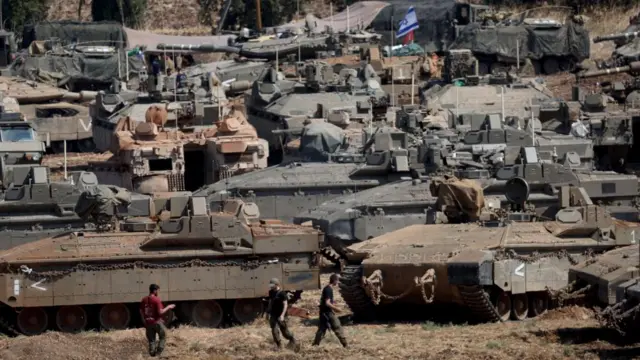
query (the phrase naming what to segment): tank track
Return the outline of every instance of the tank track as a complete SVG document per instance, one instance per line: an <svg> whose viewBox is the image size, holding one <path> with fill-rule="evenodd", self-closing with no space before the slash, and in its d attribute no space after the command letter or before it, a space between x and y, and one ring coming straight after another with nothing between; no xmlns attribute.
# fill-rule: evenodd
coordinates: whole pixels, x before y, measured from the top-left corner
<svg viewBox="0 0 640 360"><path fill-rule="evenodd" d="M487 322L496 322L501 321L497 311L491 302L488 295L481 286L475 285L471 286L458 286L461 297L466 307L471 311L473 315L478 321Z"/></svg>
<svg viewBox="0 0 640 360"><path fill-rule="evenodd" d="M346 265L341 273L340 286L340 292L344 300L353 313L354 318L365 320L372 320L376 314L376 307L371 300L361 285L361 281L363 274L363 269L361 265Z"/></svg>

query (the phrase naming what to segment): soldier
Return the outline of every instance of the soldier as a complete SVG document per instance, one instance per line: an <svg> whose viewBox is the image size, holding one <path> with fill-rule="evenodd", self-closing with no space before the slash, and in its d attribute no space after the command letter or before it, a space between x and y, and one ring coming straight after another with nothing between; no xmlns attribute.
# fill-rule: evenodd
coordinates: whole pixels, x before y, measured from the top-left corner
<svg viewBox="0 0 640 360"><path fill-rule="evenodd" d="M320 314L318 328L313 345L314 346L318 346L325 335L327 330L331 329L336 335L343 347L348 347L346 339L343 333L340 321L336 315L336 314L342 311L334 305L333 288L337 286L339 281L339 276L333 273L330 277L330 282L322 291L320 302Z"/></svg>
<svg viewBox="0 0 640 360"><path fill-rule="evenodd" d="M429 61L430 72L431 78L439 79L442 77L441 70L439 62L439 58L435 52L432 52Z"/></svg>
<svg viewBox="0 0 640 360"><path fill-rule="evenodd" d="M283 335L289 341L289 345L293 346L296 351L300 349L299 348L292 333L288 328L286 316L288 305L288 300L287 295L280 287L280 283L277 278L273 278L270 282L268 313L270 317L269 322L272 333L272 335L277 347L280 349L282 345L280 337L280 331Z"/></svg>
<svg viewBox="0 0 640 360"><path fill-rule="evenodd" d="M159 286L155 284L151 284L149 287L149 295L143 298L140 305L140 315L144 322L146 330L146 335L149 345L149 354L152 356L160 355L164 349L166 333L166 329L164 322L163 315L169 311L175 308L174 304L163 307L162 303L158 295ZM159 341L156 347L156 334L159 337Z"/></svg>

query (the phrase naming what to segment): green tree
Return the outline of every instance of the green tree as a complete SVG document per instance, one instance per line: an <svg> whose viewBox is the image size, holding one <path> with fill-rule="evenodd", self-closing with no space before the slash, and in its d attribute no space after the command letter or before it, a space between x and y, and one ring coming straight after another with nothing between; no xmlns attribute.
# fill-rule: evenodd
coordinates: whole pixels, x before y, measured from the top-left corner
<svg viewBox="0 0 640 360"><path fill-rule="evenodd" d="M124 25L133 28L137 28L143 25L145 9L147 8L147 0L93 0L91 7L93 21L116 21L123 24L123 17L124 19Z"/></svg>
<svg viewBox="0 0 640 360"><path fill-rule="evenodd" d="M14 31L21 31L24 25L27 24L40 22L46 18L48 8L46 0L5 0L2 2L3 22L5 27Z"/></svg>

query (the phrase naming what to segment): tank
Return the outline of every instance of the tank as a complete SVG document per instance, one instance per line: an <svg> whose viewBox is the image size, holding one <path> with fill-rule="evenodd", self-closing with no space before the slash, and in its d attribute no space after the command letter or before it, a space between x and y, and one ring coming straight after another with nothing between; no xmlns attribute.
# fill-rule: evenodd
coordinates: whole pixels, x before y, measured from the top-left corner
<svg viewBox="0 0 640 360"><path fill-rule="evenodd" d="M143 123L134 122L130 117L121 118L117 124L111 151L114 155L105 162L91 162L89 166L98 178L100 183L120 186L137 193L148 194L196 190L204 185L227 179L233 176L267 167L268 144L265 140L258 138L255 129L250 125L241 111L233 108L225 115L210 126L195 128L181 127L168 128L166 108L152 105L148 109Z"/></svg>
<svg viewBox="0 0 640 360"><path fill-rule="evenodd" d="M385 118L389 104L389 96L380 87L380 82L371 66L367 66L359 73L352 69L344 69L337 76L330 65L319 61L304 65L305 83L287 80L273 68L265 70L258 80L254 82L252 89L245 94L245 105L250 123L257 128L259 137L266 139L270 143L271 165L282 162L282 144L292 140L288 137L275 136L273 130L283 130L300 131L308 119L317 118L328 118L333 114L345 116L352 122L367 123Z"/></svg>
<svg viewBox="0 0 640 360"><path fill-rule="evenodd" d="M91 125L88 108L82 104L94 100L96 93L91 91L84 91L76 93L67 91L45 84L14 77L0 77L0 89L6 96L16 99L19 105L19 110L6 109L9 111L21 112L29 123L33 126L39 139L44 142L53 153L62 153L64 149L63 141L67 140L67 151L92 152L96 149L92 139Z"/></svg>
<svg viewBox="0 0 640 360"><path fill-rule="evenodd" d="M619 103L625 105L630 108L636 108L640 107L640 78L637 77L640 75L640 61L635 61L623 66L589 71L577 74L577 79L584 79L606 75L625 73L632 75L631 79L619 81L604 81L600 83L601 89L603 93L609 95Z"/></svg>
<svg viewBox="0 0 640 360"><path fill-rule="evenodd" d="M411 172L419 172L423 164L417 144L411 142L410 135L394 127L363 128L359 137L354 137L349 141L345 141L348 134L336 126L328 123L306 125L297 152L300 156L300 160L277 165L236 176L204 187L194 192L194 196L206 197L211 208L216 208L222 200L237 198L256 203L264 216L290 222L298 214L319 205L328 200L348 194L352 194L410 176Z"/></svg>
<svg viewBox="0 0 640 360"><path fill-rule="evenodd" d="M633 229L631 233L632 240L631 245L609 251L595 257L590 261L577 264L569 270L569 279L570 283L555 294L558 298L570 301L576 299L598 307L597 316L601 326L615 330L624 336L635 337L638 329L636 315L640 298L638 292L638 281L640 273L638 263L640 256L636 239L637 233Z"/></svg>
<svg viewBox="0 0 640 360"><path fill-rule="evenodd" d="M0 155L3 160L0 169L0 225L3 235L0 245L0 250L5 250L26 243L74 229L81 230L90 227L72 211L81 193L97 185L96 175L89 172L71 172L64 181L54 182L50 179L48 166L43 166L42 160L45 150L44 142L39 141L30 123L24 121L19 113L0 110ZM8 98L4 97L3 105ZM126 213L126 207L121 210Z"/></svg>
<svg viewBox="0 0 640 360"><path fill-rule="evenodd" d="M210 211L203 200L181 195L162 200L147 197L146 210L135 217L125 218L119 216L113 191L102 186L85 193L75 208L78 215L101 225L96 231L70 232L16 247L12 251L0 254L2 284L8 284L0 288L3 322L7 332L35 335L52 328L65 332L80 332L95 321L102 329L123 329L140 323L138 307L140 299L148 294L149 283L159 284L162 301L178 304L174 313L179 321L202 327L217 327L227 322L248 323L259 318L263 312L263 300L267 295L269 279L280 278L283 289L289 292L291 304L296 302L302 291L320 289L320 281L317 254L323 239L322 233L309 227L290 225L275 220L261 220L255 204L238 202L228 203L222 212ZM78 284L88 277L101 278L99 291Z"/></svg>
<svg viewBox="0 0 640 360"><path fill-rule="evenodd" d="M610 58L604 62L600 63L600 67L607 68L611 68L629 65L633 62L640 60L640 52L637 47L638 41L637 39L640 34L640 31L625 31L625 32L620 33L594 37L593 40L594 43L613 41L616 46L612 53ZM637 26L631 26L637 28Z"/></svg>
<svg viewBox="0 0 640 360"><path fill-rule="evenodd" d="M522 149L521 155L516 164L499 167L494 173L489 173L487 177L477 179L484 191L484 195L495 207L512 211L514 202L509 200L509 196L529 199L525 201L519 201L515 209L519 211L530 209L537 217L543 219L553 218L558 209L558 188L565 184L570 184L584 188L587 194L595 201L601 201L610 212L620 219L629 220L637 220L638 212L634 205L638 190L638 178L634 175L621 174L611 171L574 170L572 166L580 164L580 156L574 152L569 152L557 162L542 159L539 152L535 148L527 147ZM327 242L333 249L341 253L345 246L375 237L416 224L427 224L435 222L426 209L435 205L437 198L431 190L431 182L428 177L415 179L401 180L359 192L357 196L347 195L330 200L312 209L300 213L293 221L298 224L310 222L325 233ZM521 194L507 194L509 182L518 182ZM512 184L512 189L519 188Z"/></svg>
<svg viewBox="0 0 640 360"><path fill-rule="evenodd" d="M319 53L325 53L334 52L340 49L339 36L329 33L319 33L314 30L317 28L316 21L312 18L306 18L306 27L300 34L290 34L276 38L266 39L260 38L254 39L244 42L232 42L225 46L219 46L207 44L197 45L171 44L158 44L157 48L161 50L182 50L212 52L221 52L229 54L236 54L248 59L262 59L273 60L284 59L289 57L299 60L314 59L323 56L318 56Z"/></svg>
<svg viewBox="0 0 640 360"><path fill-rule="evenodd" d="M630 244L634 241L632 233L638 228L638 223L630 223L615 219L602 208L593 204L582 187L562 186L559 190L559 211L548 222L506 221L479 218L480 223L425 225L411 225L349 247L346 266L342 274L340 289L343 298L356 316L371 318L400 307L404 309L415 306L417 311L424 313L435 310L438 304L460 306L470 321L485 322L521 320L543 314L549 306L549 291L563 288L569 283L568 271L571 266L588 258L589 254L597 254ZM458 204L450 203L473 214L483 205L481 188L464 183L454 181L443 183L448 188L455 187L459 190L444 192L460 194Z"/></svg>

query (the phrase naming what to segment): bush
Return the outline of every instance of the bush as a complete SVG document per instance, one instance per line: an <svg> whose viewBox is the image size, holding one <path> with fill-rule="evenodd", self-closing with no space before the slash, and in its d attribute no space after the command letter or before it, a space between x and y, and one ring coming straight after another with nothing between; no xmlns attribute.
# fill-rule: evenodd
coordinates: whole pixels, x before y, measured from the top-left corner
<svg viewBox="0 0 640 360"><path fill-rule="evenodd" d="M124 15L124 25L133 28L137 28L143 25L145 10L147 6L147 0L93 0L91 9L93 21L115 21L122 23L123 17L120 11L122 7Z"/></svg>
<svg viewBox="0 0 640 360"><path fill-rule="evenodd" d="M45 20L48 8L46 0L4 0L2 4L3 20L5 28L13 30L15 32L21 33L24 25L30 23L36 23Z"/></svg>

